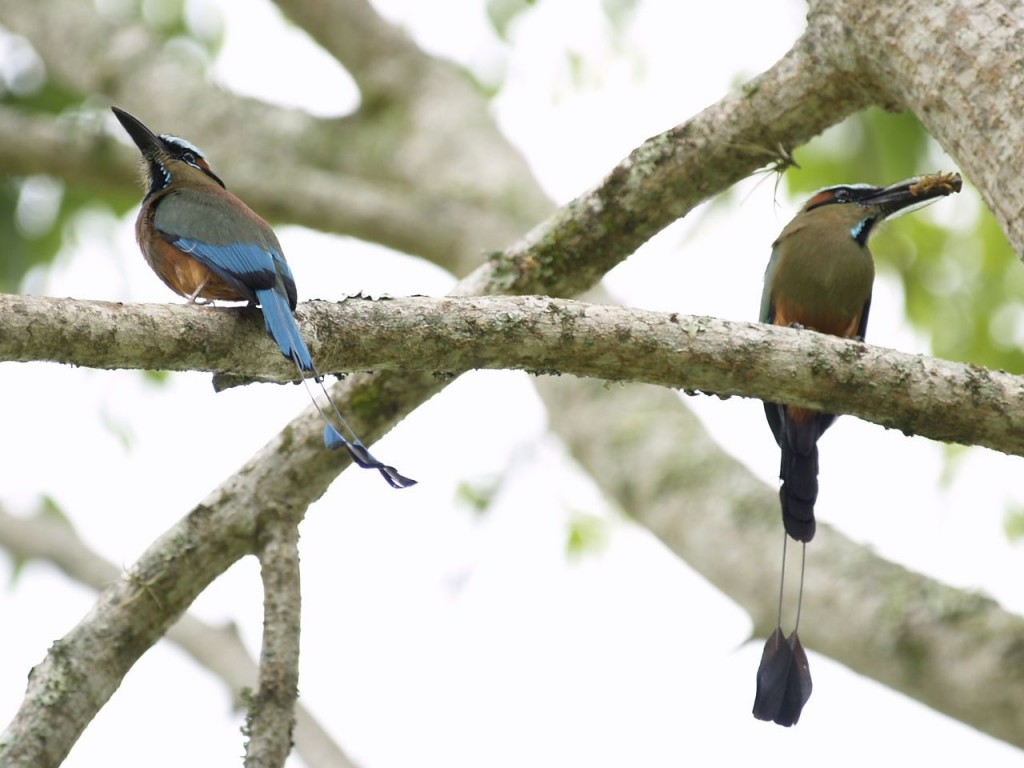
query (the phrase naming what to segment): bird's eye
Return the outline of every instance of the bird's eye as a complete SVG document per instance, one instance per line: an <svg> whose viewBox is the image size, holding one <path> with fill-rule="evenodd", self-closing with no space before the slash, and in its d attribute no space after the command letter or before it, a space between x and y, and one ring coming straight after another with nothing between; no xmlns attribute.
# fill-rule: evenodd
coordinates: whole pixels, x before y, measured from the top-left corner
<svg viewBox="0 0 1024 768"><path fill-rule="evenodd" d="M848 189L844 188L840 188L834 191L834 200L837 202L847 202L850 198L850 194Z"/></svg>
<svg viewBox="0 0 1024 768"><path fill-rule="evenodd" d="M195 154L187 150L182 156L182 160L190 165L197 166L197 160Z"/></svg>

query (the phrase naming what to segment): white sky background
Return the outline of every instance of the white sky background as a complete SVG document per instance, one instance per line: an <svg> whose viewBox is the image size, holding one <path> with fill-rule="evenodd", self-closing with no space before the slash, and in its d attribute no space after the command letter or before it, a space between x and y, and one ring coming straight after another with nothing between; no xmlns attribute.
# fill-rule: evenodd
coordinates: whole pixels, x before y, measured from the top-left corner
<svg viewBox="0 0 1024 768"><path fill-rule="evenodd" d="M695 761L857 765L909 757L992 766L1019 764L1021 754L811 654L815 691L794 730L755 721L750 714L761 641L747 644L748 619L639 528L609 512L589 482L574 472L556 441L545 435L544 414L525 375L487 372L466 375L399 425L374 451L422 482L414 490L391 492L374 472L346 472L306 517L303 534L303 699L362 768L673 765ZM542 2L515 25L511 50L493 39L478 3L386 1L377 4L428 48L485 72L508 72L495 114L553 196L563 203L593 184L634 146L718 100L738 78L761 72L781 56L803 27L801 3L736 0L699 4L699 15L675 2L649 2L641 8L618 51L610 41L598 1ZM214 395L206 375L176 375L169 387L149 387L140 376L46 365L4 364L3 503L27 515L42 492L55 496L82 535L109 559L127 565L307 404L300 387L255 386ZM954 584L981 588L1015 610L1024 610L1020 548L1007 545L1000 526L1007 501L1021 500L1019 460L974 448L958 463L949 487L937 491L943 467L939 446L844 417L823 440L819 516L888 556ZM771 242L798 206L772 200L772 184L746 182L737 209L692 217L672 227L611 274L608 283L626 305L754 320ZM142 659L74 750L66 765L230 765L239 762L241 718L219 684L166 642ZM269 4L219 2L228 33L216 76L229 86L271 101L336 115L351 107L356 91L332 61L283 25ZM328 298L310 286L342 285L347 293L441 294L453 281L439 269L363 244L284 226L278 230L303 298ZM7 721L19 704L28 670L91 606L94 596L38 563L0 597L0 617L19 634L5 637L0 664L0 720ZM77 245L52 272L29 281L29 292L123 301L177 301L149 270L133 244L133 215L115 225L99 214L77 227ZM714 436L769 483L776 483L777 451L758 401L690 398ZM254 653L259 652L261 591L256 561L249 557L203 594L194 609L210 622L236 622ZM869 341L908 351L926 351L923 341L906 327L899 291L883 275L876 284ZM611 533L605 548L574 560L565 554L567 523L575 513L607 516ZM497 505L481 520L453 500L459 481L504 477ZM584 57L586 77L574 84L567 65L567 49ZM949 216L968 192L917 215ZM205 144L181 123L150 127ZM145 119L146 104L120 105ZM230 186L233 171L210 162Z"/></svg>

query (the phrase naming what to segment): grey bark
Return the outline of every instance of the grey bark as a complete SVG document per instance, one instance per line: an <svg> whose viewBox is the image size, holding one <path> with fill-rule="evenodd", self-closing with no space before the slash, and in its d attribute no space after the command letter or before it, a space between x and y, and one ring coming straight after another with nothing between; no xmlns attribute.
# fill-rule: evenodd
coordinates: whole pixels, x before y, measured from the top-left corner
<svg viewBox="0 0 1024 768"><path fill-rule="evenodd" d="M758 324L528 296L367 299L354 297L340 303L312 302L300 306L306 338L321 340L312 349L322 371L420 372L441 379L476 369L514 369L653 384L723 396L742 396L801 405L836 414L852 414L889 428L942 441L979 445L1024 457L1024 377L877 347L813 332ZM25 296L0 296L0 360L46 360L96 368L137 368L210 371L235 384L254 380L288 382L294 378L294 369L267 337L257 311L175 305L127 305ZM763 370L776 372L766 380Z"/></svg>

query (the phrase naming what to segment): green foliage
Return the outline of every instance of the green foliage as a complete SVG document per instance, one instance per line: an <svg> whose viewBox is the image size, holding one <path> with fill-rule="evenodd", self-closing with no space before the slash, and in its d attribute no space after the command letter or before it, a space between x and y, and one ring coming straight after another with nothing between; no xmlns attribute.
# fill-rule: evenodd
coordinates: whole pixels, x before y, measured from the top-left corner
<svg viewBox="0 0 1024 768"><path fill-rule="evenodd" d="M624 30L632 20L639 4L639 0L602 0L602 8L612 28L618 30Z"/></svg>
<svg viewBox="0 0 1024 768"><path fill-rule="evenodd" d="M33 185L27 185L25 179L0 174L0 242L4 243L4 257L0 263L0 292L15 292L30 269L51 264L62 244L61 232L71 210L63 203L66 196L54 190L61 200L42 200L25 194ZM26 111L59 114L77 103L74 95L46 80L43 63L28 42L6 34L0 43L10 54L10 60L0 76L0 106L15 107ZM56 216L42 215L40 208L45 205L56 207Z"/></svg>
<svg viewBox="0 0 1024 768"><path fill-rule="evenodd" d="M101 205L121 214L138 203L137 196L126 197L123 192L93 188L63 186L63 182L51 183L52 193L46 200L30 194L41 187L37 180L0 174L0 242L4 242L4 256L0 263L0 292L17 292L25 277L33 268L50 266L65 243L65 233L71 231L70 223L86 207ZM8 58L0 75L0 106L14 107L26 113L51 115L56 119L74 114L85 102L84 96L69 91L47 78L44 64L26 40L0 30L0 43ZM117 10L124 15L140 19L160 38L168 41L184 39L210 57L220 44L223 31L219 19L207 14L196 23L186 14L185 0L128 0Z"/></svg>
<svg viewBox="0 0 1024 768"><path fill-rule="evenodd" d="M535 0L487 0L485 7L488 19L494 31L501 40L506 43L510 42L510 28L515 19L535 5Z"/></svg>
<svg viewBox="0 0 1024 768"><path fill-rule="evenodd" d="M529 10L537 6L539 0L485 0L485 11L495 33L505 44L510 42L510 28L515 20ZM601 0L601 9L607 19L612 33L617 34L627 29L640 0Z"/></svg>
<svg viewBox="0 0 1024 768"><path fill-rule="evenodd" d="M15 220L17 203L19 196L19 186L11 177L0 178L0 241L6 244L4 257L0 262L0 291L11 293L18 286L32 258L26 252L25 244L19 233Z"/></svg>
<svg viewBox="0 0 1024 768"><path fill-rule="evenodd" d="M911 112L891 113L873 108L856 115L831 129L799 151L798 161L801 167L787 173L787 183L792 193L802 198L822 187L847 182L860 182L881 185L936 169L927 167L934 148L923 128Z"/></svg>
<svg viewBox="0 0 1024 768"><path fill-rule="evenodd" d="M1015 504L1010 506L1005 515L1004 520L1004 530L1008 539L1013 542L1018 542L1024 538L1024 506Z"/></svg>
<svg viewBox="0 0 1024 768"><path fill-rule="evenodd" d="M70 528L71 522L65 511L55 499L48 495L43 495L40 501L40 507L37 513L39 517L45 518L57 521Z"/></svg>
<svg viewBox="0 0 1024 768"><path fill-rule="evenodd" d="M568 522L567 541L567 551L569 556L577 558L602 551L606 546L609 536L609 524L606 519L598 516L577 511L572 514Z"/></svg>
<svg viewBox="0 0 1024 768"><path fill-rule="evenodd" d="M70 520L58 502L47 494L42 494L39 503L39 508L36 514L39 518L48 518L56 521L71 529ZM11 569L9 580L9 586L16 586L29 560L16 552L10 551Z"/></svg>
<svg viewBox="0 0 1024 768"><path fill-rule="evenodd" d="M208 4L197 4L204 13L192 16L188 13L189 8L185 0L126 0L125 14L142 20L153 33L166 40L181 39L197 45L208 54L213 54L221 44L223 37L223 26L217 12Z"/></svg>
<svg viewBox="0 0 1024 768"><path fill-rule="evenodd" d="M501 486L502 478L498 476L461 482L456 489L456 501L460 504L467 507L478 516L482 516L487 513L495 497Z"/></svg>
<svg viewBox="0 0 1024 768"><path fill-rule="evenodd" d="M74 218L86 208L105 205L121 215L135 202L115 193L104 195L95 190L65 186L62 182L54 181L45 199L39 199L28 192L36 186L30 183L44 177L24 178L0 175L0 237L5 244L4 258L0 264L0 292L17 292L26 274L34 268L50 266L65 243L65 236ZM49 215L49 206L53 206L53 216Z"/></svg>

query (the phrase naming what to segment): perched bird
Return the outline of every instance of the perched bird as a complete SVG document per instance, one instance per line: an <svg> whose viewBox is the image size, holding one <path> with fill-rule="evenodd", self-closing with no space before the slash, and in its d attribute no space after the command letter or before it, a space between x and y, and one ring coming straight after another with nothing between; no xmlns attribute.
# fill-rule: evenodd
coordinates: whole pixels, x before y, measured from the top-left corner
<svg viewBox="0 0 1024 768"><path fill-rule="evenodd" d="M881 221L911 207L960 190L962 183L959 174L934 174L899 182L884 188L861 185L837 185L817 192L777 237L766 271L760 311L760 322L813 330L846 338L864 340L867 326L875 267L866 243ZM781 453L779 494L785 533L806 545L815 535L814 507L818 493L818 439L834 421L836 416L797 406L764 402L765 414ZM786 639L778 625L765 647L758 678L754 716L788 726L796 723L812 689L806 658L796 630ZM781 588L778 620L781 625Z"/></svg>
<svg viewBox="0 0 1024 768"><path fill-rule="evenodd" d="M170 289L194 302L209 300L245 301L261 308L266 329L285 357L293 361L304 385L308 374L321 386L339 423L336 428L310 391L311 397L324 422L324 441L328 448L345 447L356 464L364 468L377 469L393 488L406 488L416 483L375 458L352 432L329 395L292 314L297 304L296 286L279 241L270 226L235 195L227 191L222 180L211 170L202 152L186 140L171 135L156 135L128 112L112 107L114 113L142 154L144 179L148 187L136 223L137 240L148 264ZM342 436L343 430L352 436L350 441Z"/></svg>
<svg viewBox="0 0 1024 768"><path fill-rule="evenodd" d="M809 329L842 337L863 340L866 332L874 275L874 263L866 243L880 221L912 206L959 190L962 183L958 174L937 174L904 181L882 188L860 185L843 185L826 188L816 193L777 238L766 270L760 312L760 322ZM780 496L784 525L788 534L800 542L809 542L815 534L814 506L818 490L818 439L837 417L805 408L764 402L766 417L781 451Z"/></svg>

